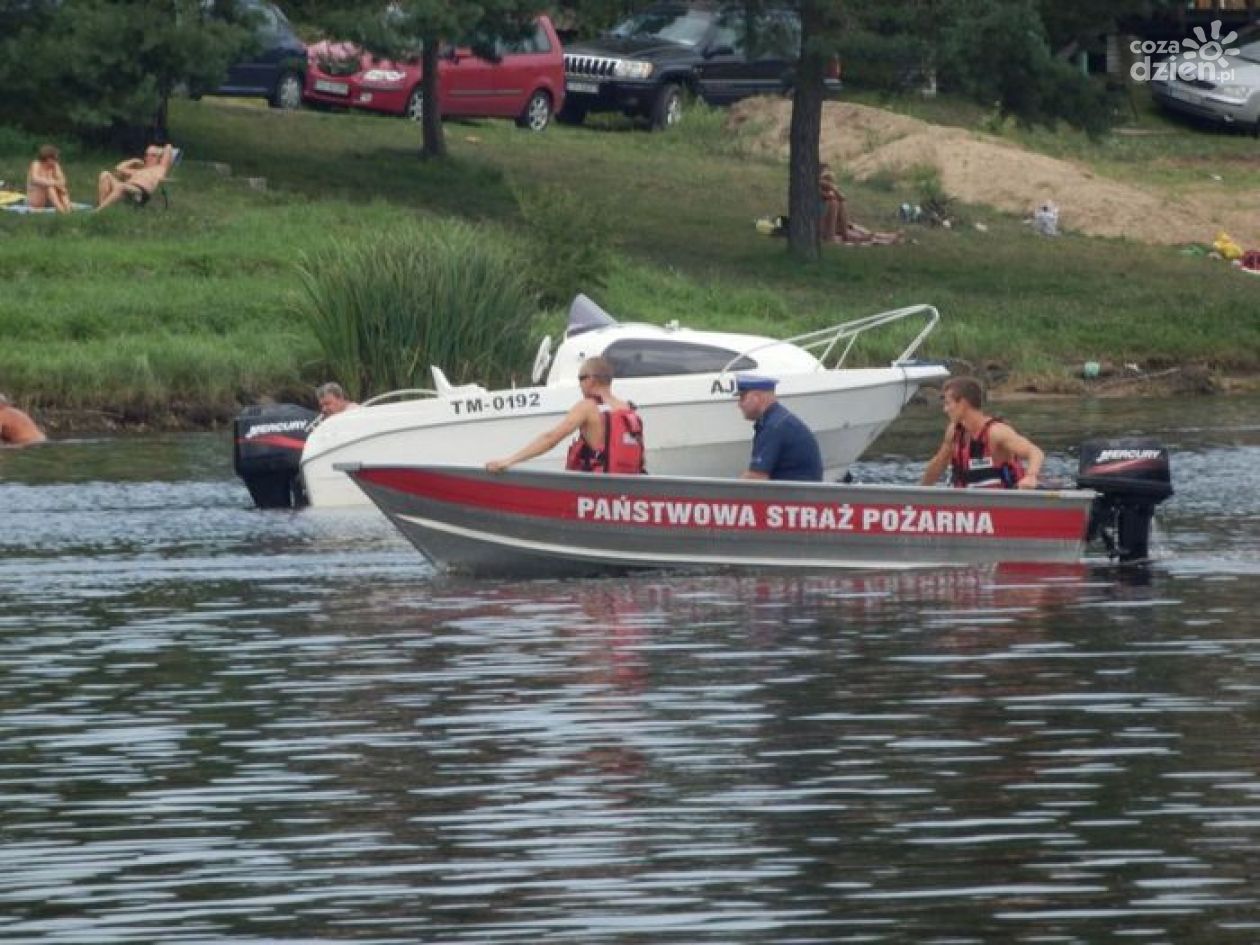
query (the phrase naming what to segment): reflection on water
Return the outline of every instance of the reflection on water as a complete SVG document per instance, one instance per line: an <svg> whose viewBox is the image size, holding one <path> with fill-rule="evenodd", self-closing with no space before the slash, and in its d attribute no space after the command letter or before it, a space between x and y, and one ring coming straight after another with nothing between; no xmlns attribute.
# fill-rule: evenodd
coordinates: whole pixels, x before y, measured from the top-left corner
<svg viewBox="0 0 1260 945"><path fill-rule="evenodd" d="M0 606L0 942L238 942L242 941L742 943L1108 942L1251 943L1260 940L1256 850L1260 849L1260 626L1252 605L1260 507L1254 487L1260 429L1224 403L1172 431L1177 495L1162 517L1164 561L1145 573L1101 567L997 567L817 576L660 575L574 582L483 582L435 577L374 513L267 514L247 510L218 436L86 442L68 447L69 469L41 455L0 458L0 544L7 584ZM866 479L901 476L937 435L934 414L912 414L861 468ZM1023 427L1060 416L1036 404L1007 412ZM1055 426L1048 445L1059 450L1081 436Z"/></svg>

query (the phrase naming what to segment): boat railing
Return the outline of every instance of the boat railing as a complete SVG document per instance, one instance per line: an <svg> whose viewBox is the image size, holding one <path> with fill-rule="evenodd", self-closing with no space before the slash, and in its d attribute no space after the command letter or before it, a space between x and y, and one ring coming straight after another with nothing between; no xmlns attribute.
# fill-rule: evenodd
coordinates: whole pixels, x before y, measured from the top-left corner
<svg viewBox="0 0 1260 945"><path fill-rule="evenodd" d="M360 406L365 407L371 406L381 403L396 400L429 398L439 396L438 391L426 388L413 388L391 391L375 396L363 402Z"/></svg>
<svg viewBox="0 0 1260 945"><path fill-rule="evenodd" d="M725 365L721 373L728 373L738 361L761 350L783 344L789 344L816 354L821 369L837 369L843 366L858 337L874 329L920 315L927 316L927 322L918 334L893 361L893 366L911 362L919 347L936 326L940 318L938 310L932 305L916 304L867 316L827 328L780 340L767 341L744 350ZM833 364L828 365L828 360L843 342L843 346Z"/></svg>

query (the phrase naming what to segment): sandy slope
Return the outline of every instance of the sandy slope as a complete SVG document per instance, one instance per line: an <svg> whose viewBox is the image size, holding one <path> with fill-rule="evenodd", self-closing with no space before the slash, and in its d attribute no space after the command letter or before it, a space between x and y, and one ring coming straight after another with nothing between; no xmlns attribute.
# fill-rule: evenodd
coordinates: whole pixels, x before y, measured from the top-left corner
<svg viewBox="0 0 1260 945"><path fill-rule="evenodd" d="M1040 202L1050 199L1060 206L1060 224L1068 230L1153 243L1210 242L1222 227L1246 248L1260 247L1260 192L1232 190L1214 181L1176 195L1100 177L1082 165L1028 151L994 137L964 129L937 125L875 108L842 102L827 102L824 107L820 155L837 170L863 180L883 169L897 173L922 164L937 168L945 192L968 203L987 205L1025 217ZM758 98L732 106L730 122L755 128L758 149L786 156L791 104L782 98Z"/></svg>

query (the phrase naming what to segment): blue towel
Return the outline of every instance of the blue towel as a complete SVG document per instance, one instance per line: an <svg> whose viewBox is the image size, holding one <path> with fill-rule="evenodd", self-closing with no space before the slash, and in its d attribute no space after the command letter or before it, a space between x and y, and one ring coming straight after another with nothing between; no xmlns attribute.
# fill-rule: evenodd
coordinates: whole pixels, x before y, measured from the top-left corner
<svg viewBox="0 0 1260 945"><path fill-rule="evenodd" d="M5 211L24 214L55 213L56 209L51 207L39 208L33 208L24 202L15 204L6 205L0 208ZM71 203L72 210L79 211L92 209L91 204L79 203Z"/></svg>

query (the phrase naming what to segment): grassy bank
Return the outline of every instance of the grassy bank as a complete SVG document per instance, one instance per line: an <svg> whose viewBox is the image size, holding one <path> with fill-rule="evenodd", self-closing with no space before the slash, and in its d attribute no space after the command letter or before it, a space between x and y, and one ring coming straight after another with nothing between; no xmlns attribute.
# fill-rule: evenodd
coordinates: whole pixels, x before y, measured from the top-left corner
<svg viewBox="0 0 1260 945"><path fill-rule="evenodd" d="M945 316L926 354L1001 366L1019 381L1066 388L1082 360L1133 362L1149 368L1196 362L1227 373L1260 369L1260 321L1254 315L1257 284L1210 261L1178 255L1173 249L1072 236L1039 240L1018 221L979 207L965 208L966 219L989 229L911 230L914 244L889 248L829 247L821 264L805 267L788 260L780 242L755 234L753 219L784 210L785 167L749 156L721 130L721 113L703 115L676 134L651 136L618 123L526 135L505 122L448 123L452 160L435 164L416 160L417 130L402 120L306 112L290 114L207 101L175 103L174 138L188 153L171 187L171 205L54 219L0 214L0 386L60 429L94 424L101 420L215 423L259 397L299 398L328 374L312 334L294 313L298 257L367 235L388 234L435 214L458 216L529 237L515 194L547 185L575 193L617 233L618 263L597 299L620 317L786 334L913 302L932 302ZM894 226L895 207L914 193L909 182L847 188L863 223ZM72 152L66 163L74 199L91 199L96 173L118 156ZM1123 145L1152 152L1126 159L1140 170L1171 149L1165 137ZM0 153L0 179L21 179L28 154ZM1231 151L1239 140L1173 127L1170 132ZM864 350L866 358L887 358L900 338ZM1053 139L1085 154L1092 145L1069 136ZM1108 145L1098 145L1097 160L1109 163ZM248 178L265 178L266 190L251 188ZM558 311L542 324L560 324Z"/></svg>

